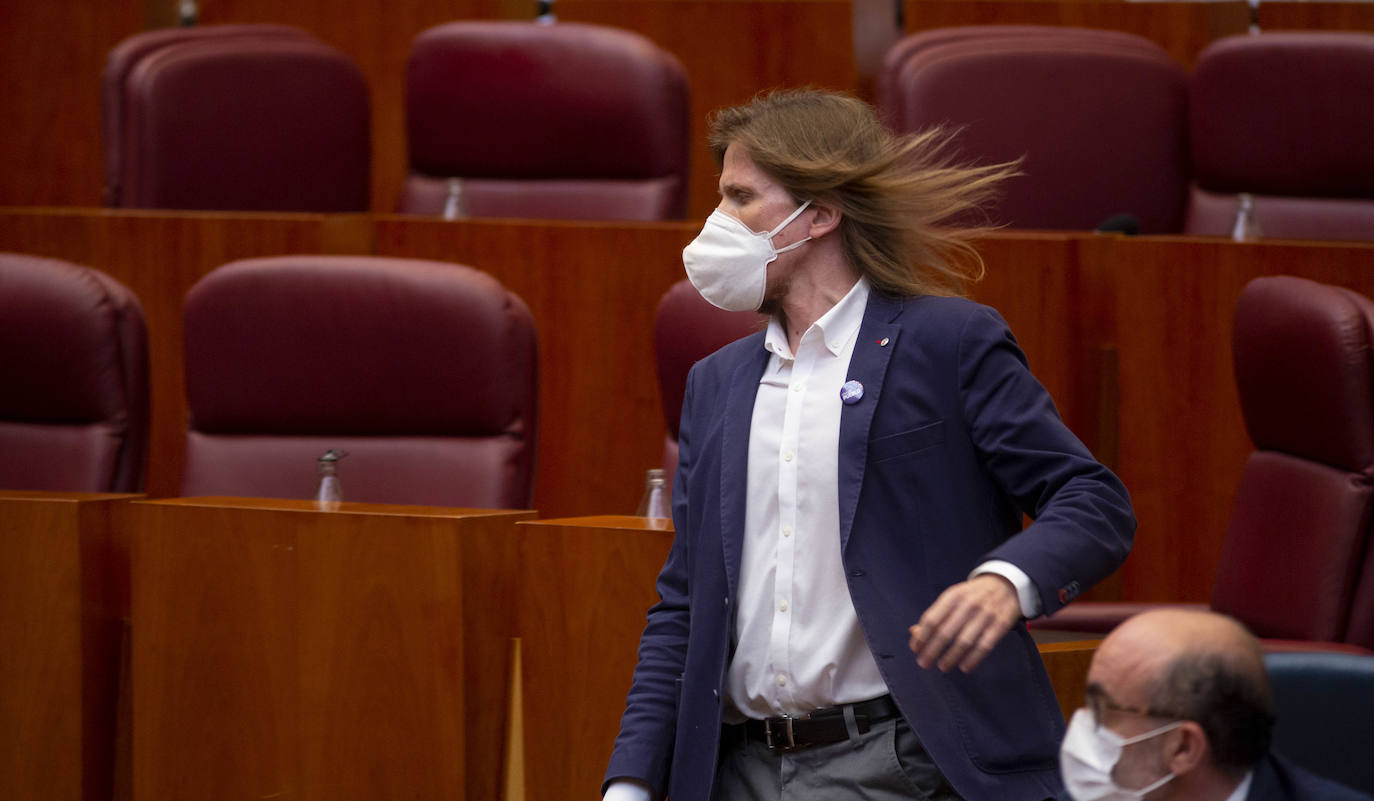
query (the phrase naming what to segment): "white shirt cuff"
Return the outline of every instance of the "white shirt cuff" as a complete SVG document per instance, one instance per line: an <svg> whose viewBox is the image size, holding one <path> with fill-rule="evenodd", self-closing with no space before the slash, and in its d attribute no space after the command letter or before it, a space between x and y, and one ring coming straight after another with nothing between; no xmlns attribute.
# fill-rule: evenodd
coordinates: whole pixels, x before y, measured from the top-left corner
<svg viewBox="0 0 1374 801"><path fill-rule="evenodd" d="M647 784L631 779L616 779L608 787L603 797L603 801L651 801L651 792Z"/></svg>
<svg viewBox="0 0 1374 801"><path fill-rule="evenodd" d="M1039 617L1042 611L1042 603L1035 585L1026 573L1014 564L1003 560L990 560L981 564L972 571L969 578L988 573L999 575L1011 582L1016 591L1023 616L1028 619Z"/></svg>

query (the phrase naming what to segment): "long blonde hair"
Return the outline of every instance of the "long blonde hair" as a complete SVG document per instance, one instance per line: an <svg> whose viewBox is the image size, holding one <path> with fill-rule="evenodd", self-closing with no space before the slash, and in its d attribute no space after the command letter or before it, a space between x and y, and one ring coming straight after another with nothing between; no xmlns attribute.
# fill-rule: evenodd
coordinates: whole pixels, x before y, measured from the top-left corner
<svg viewBox="0 0 1374 801"><path fill-rule="evenodd" d="M849 262L879 291L895 296L962 295L985 273L982 259L970 242L989 226L954 225L951 220L967 221L978 216L1002 180L1017 173L1016 163L975 166L957 163L951 153L952 134L940 128L902 137L891 135L870 105L847 95L811 89L772 91L742 105L718 110L711 119L709 142L719 165L728 146L738 145L760 169L778 181L798 202L809 199L841 211L840 235Z"/></svg>

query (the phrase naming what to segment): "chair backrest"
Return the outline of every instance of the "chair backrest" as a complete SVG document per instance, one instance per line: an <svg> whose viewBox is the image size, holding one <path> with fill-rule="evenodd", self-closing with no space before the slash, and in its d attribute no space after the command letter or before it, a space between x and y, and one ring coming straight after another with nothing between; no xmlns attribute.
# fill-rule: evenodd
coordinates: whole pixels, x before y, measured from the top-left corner
<svg viewBox="0 0 1374 801"><path fill-rule="evenodd" d="M1241 477L1211 599L1212 608L1243 620L1258 636L1302 640L1345 641L1356 581L1369 544L1374 474L1374 304L1355 292L1290 276L1257 278L1245 287L1236 306L1233 348L1238 393L1247 430L1255 447Z"/></svg>
<svg viewBox="0 0 1374 801"><path fill-rule="evenodd" d="M1374 656L1316 652L1268 653L1265 658L1274 699L1277 723L1274 730L1273 749L1308 770L1368 794L1374 794L1374 762L1369 759L1370 744L1374 742Z"/></svg>
<svg viewBox="0 0 1374 801"><path fill-rule="evenodd" d="M338 467L345 500L491 508L526 508L531 503L537 427L537 344L533 320L523 301L485 273L461 265L414 260L366 257L293 256L239 261L213 271L190 290L185 305L186 383L191 420L182 489L184 494L310 498L317 488L316 459L331 447L349 452Z"/></svg>
<svg viewBox="0 0 1374 801"><path fill-rule="evenodd" d="M907 62L921 52L941 45L978 39L995 46L1001 40L1030 40L1098 43L1156 53L1159 47L1145 38L1124 32L1067 26L1037 25L968 25L937 28L908 35L894 43L885 53L875 81L875 103L882 117L892 124L904 114L902 94L898 90L898 79Z"/></svg>
<svg viewBox="0 0 1374 801"><path fill-rule="evenodd" d="M958 141L964 158L981 163L1004 162L1023 157L1022 175L1007 181L990 221L1018 228L1091 230L1113 216L1129 214L1137 218L1142 234L1180 231L1187 194L1186 74L1162 49L1136 36L1131 47L1087 36L1059 37L964 38L920 48L905 60L896 79L898 114L891 122L899 132L917 131L941 125L961 130Z"/></svg>
<svg viewBox="0 0 1374 801"><path fill-rule="evenodd" d="M675 283L664 295L657 308L654 335L658 378L664 417L668 432L665 442L663 465L670 487L677 463L677 442L688 373L695 363L731 342L761 330L767 319L757 312L729 312L716 308L706 301L687 279Z"/></svg>
<svg viewBox="0 0 1374 801"><path fill-rule="evenodd" d="M1374 240L1374 147L1370 147L1370 131L1374 129L1374 108L1365 100L1374 95L1374 34L1346 32L1278 32L1228 37L1214 42L1200 53L1190 80L1189 95L1192 159L1197 183L1186 220L1189 234L1229 235L1237 212L1237 193L1255 195L1255 216L1264 237Z"/></svg>
<svg viewBox="0 0 1374 801"><path fill-rule="evenodd" d="M62 261L0 252L0 386L0 454L0 489L108 492L134 492L142 490L146 463L148 428L148 376L146 327L142 308L132 291L102 272Z"/></svg>
<svg viewBox="0 0 1374 801"><path fill-rule="evenodd" d="M125 84L130 72L145 56L164 47L182 42L232 38L279 38L312 39L306 31L291 26L267 24L241 24L179 27L151 30L134 35L121 41L108 55L101 82L102 149L104 165L104 181L102 204L108 207L121 206L122 183L121 162L125 114L124 103Z"/></svg>
<svg viewBox="0 0 1374 801"><path fill-rule="evenodd" d="M507 21L453 22L424 31L415 39L406 73L406 108L410 175L396 208L403 213L441 215L453 185L458 215L536 218L649 220L682 218L686 207L689 116L686 73L676 59L642 36L628 31L576 23L543 24Z"/></svg>
<svg viewBox="0 0 1374 801"><path fill-rule="evenodd" d="M367 86L360 71L346 55L312 38L284 35L207 36L170 43L143 54L128 70L124 80L119 152L107 169L118 169L113 197L121 207L148 208L338 212L367 210L370 198L370 112Z"/></svg>
<svg viewBox="0 0 1374 801"><path fill-rule="evenodd" d="M1374 531L1372 529L1357 583L1353 594L1351 616L1345 640L1350 643L1374 651Z"/></svg>

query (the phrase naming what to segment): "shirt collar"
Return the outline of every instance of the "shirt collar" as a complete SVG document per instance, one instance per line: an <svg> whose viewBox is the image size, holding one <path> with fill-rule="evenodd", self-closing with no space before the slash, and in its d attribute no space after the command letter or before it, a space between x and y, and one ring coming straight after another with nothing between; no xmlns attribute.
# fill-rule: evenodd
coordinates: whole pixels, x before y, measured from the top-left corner
<svg viewBox="0 0 1374 801"><path fill-rule="evenodd" d="M1252 770L1247 772L1241 781L1228 797L1227 801L1245 801L1248 795L1251 784L1253 779L1254 771Z"/></svg>
<svg viewBox="0 0 1374 801"><path fill-rule="evenodd" d="M832 355L840 355L851 339L856 336L862 321L870 290L870 283L861 276L848 293L814 323L811 328L819 330L824 345ZM769 321L764 343L765 349L783 359L791 360L795 357L790 348L784 326L779 316L773 315Z"/></svg>

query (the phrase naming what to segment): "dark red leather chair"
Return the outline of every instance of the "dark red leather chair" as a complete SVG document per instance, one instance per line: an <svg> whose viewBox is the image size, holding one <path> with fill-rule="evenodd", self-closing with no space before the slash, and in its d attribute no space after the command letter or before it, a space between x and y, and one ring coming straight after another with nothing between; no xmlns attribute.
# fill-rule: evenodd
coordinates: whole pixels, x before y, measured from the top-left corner
<svg viewBox="0 0 1374 801"><path fill-rule="evenodd" d="M132 291L102 272L62 261L0 252L0 387L0 489L106 492L138 492L143 489L148 439L148 374L146 326L142 309Z"/></svg>
<svg viewBox="0 0 1374 801"><path fill-rule="evenodd" d="M537 427L537 344L533 319L524 303L487 274L461 265L414 260L364 257L293 256L233 262L214 271L190 289L185 306L186 384L191 419L182 494L311 498L317 488L316 459L331 447L349 452L338 468L345 501L355 501L494 508L526 508L531 504Z"/></svg>
<svg viewBox="0 0 1374 801"><path fill-rule="evenodd" d="M1330 642L1369 647L1352 624L1368 620L1369 608L1357 609L1357 587L1369 559L1374 496L1374 303L1354 291L1287 276L1254 279L1243 291L1236 307L1233 347L1238 390L1246 426L1256 448L1242 473L1211 599L1210 608L1239 618L1259 637L1304 642ZM1128 615L1154 605L1077 602L1038 625L1043 628L1106 631Z"/></svg>
<svg viewBox="0 0 1374 801"><path fill-rule="evenodd" d="M661 299L656 314L654 335L658 378L665 422L668 430L664 445L663 466L670 490L678 461L678 434L688 372L696 362L733 341L761 330L766 325L766 317L754 312L729 312L718 309L703 299L687 279L683 279L672 286Z"/></svg>
<svg viewBox="0 0 1374 801"><path fill-rule="evenodd" d="M1365 557L1353 598L1351 618L1346 639L1351 643L1374 652L1374 531L1372 531L1370 541L1366 548Z"/></svg>
<svg viewBox="0 0 1374 801"><path fill-rule="evenodd" d="M124 99L126 81L130 72L147 55L170 45L186 42L235 38L254 38L259 39L282 38L309 40L314 38L304 30L290 26L265 24L243 24L176 27L148 31L126 38L109 52L101 83L101 108L104 172L103 205L113 207L121 206L122 184L122 153L125 116Z"/></svg>
<svg viewBox="0 0 1374 801"><path fill-rule="evenodd" d="M645 38L629 31L576 23L545 24L507 21L454 22L423 31L414 42L406 77L407 140L411 172L396 208L400 213L441 215L449 204L453 216L584 219L657 220L682 218L686 209L689 116L687 79L677 60Z"/></svg>
<svg viewBox="0 0 1374 801"><path fill-rule="evenodd" d="M898 90L898 79L907 62L922 51L945 44L978 40L995 47L1002 40L1027 40L1081 42L1104 44L1156 54L1159 46L1148 40L1130 33L1068 26L1038 25L969 25L930 29L903 37L886 51L875 81L875 104L885 120L895 121L904 114L902 94Z"/></svg>
<svg viewBox="0 0 1374 801"><path fill-rule="evenodd" d="M902 61L895 82L896 107L890 120L897 131L917 131L940 125L961 129L958 141L962 158L982 163L1011 161L1023 157L1022 175L1007 181L988 221L1016 228L1091 230L1116 215L1134 215L1142 233L1176 232L1182 228L1188 181L1186 73L1162 49L1136 36L1121 44L1122 34L1069 34L957 38L917 48Z"/></svg>
<svg viewBox="0 0 1374 801"><path fill-rule="evenodd" d="M370 198L370 113L367 86L357 66L344 54L299 32L272 26L262 34L230 25L237 31L187 38L165 35L172 42L137 41L115 48L106 71L106 201L127 208L341 212L367 210Z"/></svg>
<svg viewBox="0 0 1374 801"><path fill-rule="evenodd" d="M1192 158L1196 179L1185 226L1190 234L1230 236L1238 211L1237 193L1253 194L1255 215L1262 237L1374 241L1374 147L1370 147L1370 131L1374 129L1374 109L1365 99L1374 95L1374 34L1346 32L1283 32L1228 37L1213 43L1199 54L1189 85Z"/></svg>

